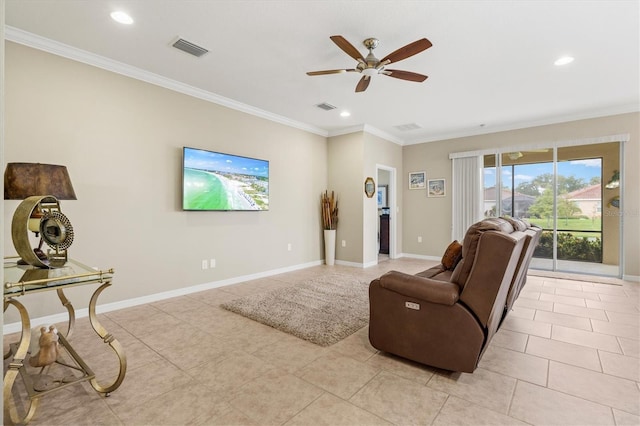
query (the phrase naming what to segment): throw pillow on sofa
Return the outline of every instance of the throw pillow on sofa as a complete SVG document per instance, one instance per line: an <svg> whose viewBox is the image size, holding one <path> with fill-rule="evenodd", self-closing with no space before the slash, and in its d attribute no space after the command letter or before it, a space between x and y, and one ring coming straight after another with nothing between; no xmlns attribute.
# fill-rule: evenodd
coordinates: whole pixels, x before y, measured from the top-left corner
<svg viewBox="0 0 640 426"><path fill-rule="evenodd" d="M442 258L441 262L443 266L446 270L451 270L455 269L455 268L462 257L462 245L455 239L447 248Z"/></svg>

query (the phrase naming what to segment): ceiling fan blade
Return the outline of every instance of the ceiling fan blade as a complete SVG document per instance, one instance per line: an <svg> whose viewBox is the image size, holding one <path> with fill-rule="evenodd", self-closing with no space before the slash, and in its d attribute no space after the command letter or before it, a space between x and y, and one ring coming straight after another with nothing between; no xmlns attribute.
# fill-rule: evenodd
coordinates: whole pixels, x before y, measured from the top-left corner
<svg viewBox="0 0 640 426"><path fill-rule="evenodd" d="M331 74L335 74L347 72L354 72L358 70L354 69L335 69L333 70L327 70L319 71L307 72L306 74L310 76L321 75Z"/></svg>
<svg viewBox="0 0 640 426"><path fill-rule="evenodd" d="M346 53L354 59L360 62L364 62L364 59L361 53L350 43L346 39L339 35L335 35L330 37L331 40Z"/></svg>
<svg viewBox="0 0 640 426"><path fill-rule="evenodd" d="M400 70L385 69L382 73L388 76L404 80L412 81L417 82L422 82L428 78L428 76L412 72Z"/></svg>
<svg viewBox="0 0 640 426"><path fill-rule="evenodd" d="M386 56L379 62L384 63L391 63L400 61L423 51L431 47L432 43L425 38L423 38L407 45L397 50Z"/></svg>
<svg viewBox="0 0 640 426"><path fill-rule="evenodd" d="M362 92L366 90L370 82L370 76L366 75L361 78L356 87L355 92Z"/></svg>

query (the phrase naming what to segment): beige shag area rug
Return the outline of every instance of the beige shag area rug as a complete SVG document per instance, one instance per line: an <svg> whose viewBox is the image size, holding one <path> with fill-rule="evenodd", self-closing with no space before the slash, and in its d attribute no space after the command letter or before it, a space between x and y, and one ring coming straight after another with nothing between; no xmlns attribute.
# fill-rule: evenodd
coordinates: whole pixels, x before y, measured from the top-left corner
<svg viewBox="0 0 640 426"><path fill-rule="evenodd" d="M232 300L221 305L223 308L321 346L329 346L347 337L368 324L369 314L368 288L369 282L350 275L335 273L318 278L311 279L290 287L281 288Z"/></svg>

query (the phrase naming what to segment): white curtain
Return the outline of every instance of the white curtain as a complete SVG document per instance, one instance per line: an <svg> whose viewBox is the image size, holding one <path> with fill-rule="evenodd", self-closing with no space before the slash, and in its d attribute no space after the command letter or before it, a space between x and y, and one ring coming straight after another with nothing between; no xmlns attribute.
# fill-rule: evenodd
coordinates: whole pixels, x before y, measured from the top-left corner
<svg viewBox="0 0 640 426"><path fill-rule="evenodd" d="M452 239L462 242L467 229L472 225L483 218L483 211L482 207L483 203L482 182L483 157L479 155L465 157L453 158L452 177L453 175L452 190L452 210L453 216Z"/></svg>

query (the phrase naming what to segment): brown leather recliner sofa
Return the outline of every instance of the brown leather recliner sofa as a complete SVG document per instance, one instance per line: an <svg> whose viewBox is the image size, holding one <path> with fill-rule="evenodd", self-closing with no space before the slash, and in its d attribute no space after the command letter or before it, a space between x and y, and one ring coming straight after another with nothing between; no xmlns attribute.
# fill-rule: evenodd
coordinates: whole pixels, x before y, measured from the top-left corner
<svg viewBox="0 0 640 426"><path fill-rule="evenodd" d="M516 299L526 279L526 272L541 230L530 226L526 222L507 218L488 218L473 225L468 229L462 244L462 257L453 271L445 268L442 264L414 275L391 271L372 281L369 288L370 308L369 340L375 348L421 363L452 371L473 372L487 346Z"/></svg>
<svg viewBox="0 0 640 426"><path fill-rule="evenodd" d="M500 324L501 325L520 293L526 282L527 274L532 257L543 230L539 227L530 225L529 221L512 218L500 218L506 220L513 226L515 230L524 232L527 236L515 274L508 293L504 311Z"/></svg>

